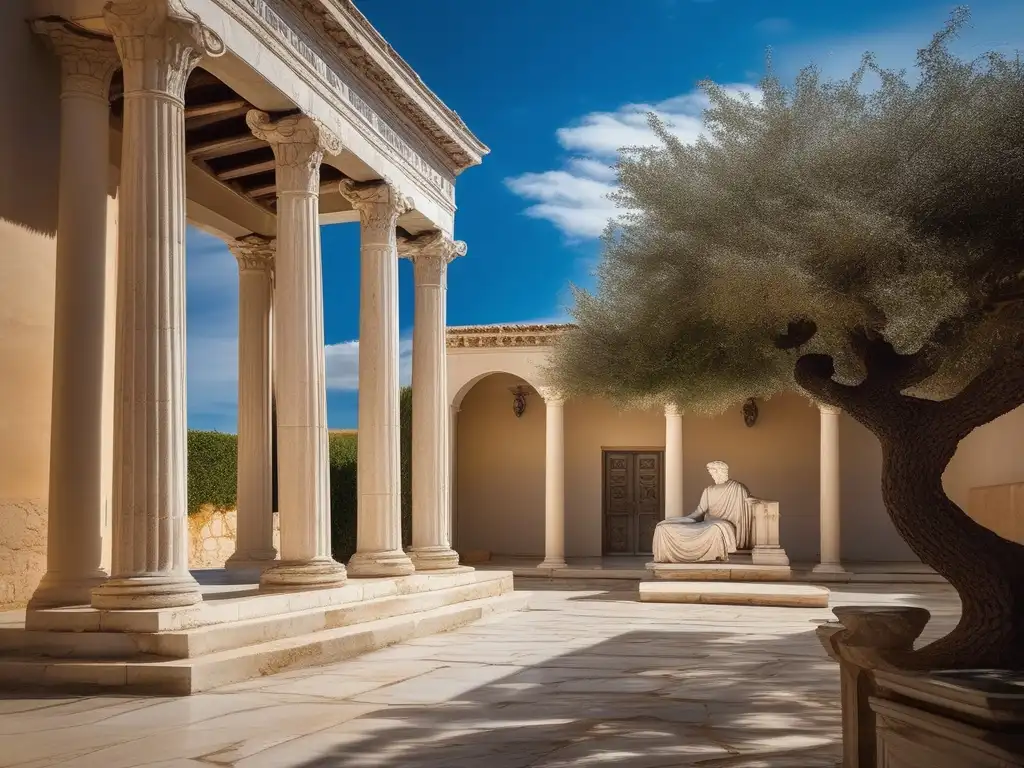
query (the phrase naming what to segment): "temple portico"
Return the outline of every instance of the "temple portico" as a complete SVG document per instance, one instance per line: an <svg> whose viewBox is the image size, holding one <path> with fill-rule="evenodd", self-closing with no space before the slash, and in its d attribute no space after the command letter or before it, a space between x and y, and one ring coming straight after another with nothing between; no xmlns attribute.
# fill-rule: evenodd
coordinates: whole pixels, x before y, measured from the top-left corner
<svg viewBox="0 0 1024 768"><path fill-rule="evenodd" d="M175 608L200 603L203 593L188 570L186 513L185 230L187 221L221 237L239 262L237 548L227 568L259 574L263 591L338 588L351 576L395 577L457 568L448 522L449 427L444 338L446 264L466 247L453 239L455 177L487 152L456 115L432 94L352 5L322 0L322 17L313 21L290 2L262 0L40 0L35 32L50 41L63 69L50 519L47 573L32 603L40 608L87 603L100 610ZM331 556L325 359L320 224L360 226L361 250L358 548L348 570ZM414 535L412 558L402 550L400 511L397 262L404 255L416 263ZM271 499L273 415L276 411L280 553L273 543ZM106 263L117 259L117 324L109 322ZM117 243L112 256L107 232L110 178L116 179ZM114 382L104 372L104 349L113 345ZM112 402L112 441L102 415L105 402ZM113 478L104 478L104 451L112 454ZM107 526L112 540L109 567L103 553Z"/></svg>

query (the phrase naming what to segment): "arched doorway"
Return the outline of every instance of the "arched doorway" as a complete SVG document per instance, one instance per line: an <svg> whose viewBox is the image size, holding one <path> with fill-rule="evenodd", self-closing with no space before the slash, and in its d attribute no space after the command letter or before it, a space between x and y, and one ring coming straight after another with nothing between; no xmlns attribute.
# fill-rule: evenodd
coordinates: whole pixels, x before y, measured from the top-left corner
<svg viewBox="0 0 1024 768"><path fill-rule="evenodd" d="M545 404L536 388L519 376L498 372L483 375L467 383L459 395L454 445L453 500L453 533L459 551L469 558L486 553L495 556L536 558L544 556L545 496Z"/></svg>

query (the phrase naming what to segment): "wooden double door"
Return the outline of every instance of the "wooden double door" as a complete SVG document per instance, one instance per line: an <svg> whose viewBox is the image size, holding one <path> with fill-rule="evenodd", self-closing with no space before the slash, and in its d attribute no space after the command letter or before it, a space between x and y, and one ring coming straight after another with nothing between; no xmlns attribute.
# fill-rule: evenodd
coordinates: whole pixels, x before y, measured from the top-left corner
<svg viewBox="0 0 1024 768"><path fill-rule="evenodd" d="M655 526L663 517L663 454L659 451L617 451L605 450L603 454L603 553L609 555L634 555L651 554Z"/></svg>

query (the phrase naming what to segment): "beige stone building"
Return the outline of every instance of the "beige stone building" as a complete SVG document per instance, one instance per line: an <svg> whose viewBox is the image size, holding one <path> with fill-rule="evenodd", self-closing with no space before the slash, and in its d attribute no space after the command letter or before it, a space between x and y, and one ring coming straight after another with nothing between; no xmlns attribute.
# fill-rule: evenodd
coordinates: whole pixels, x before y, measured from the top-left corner
<svg viewBox="0 0 1024 768"><path fill-rule="evenodd" d="M0 4L0 97L12 118L3 122L0 187L0 607L32 601L34 608L91 603L96 610L181 607L201 602L201 590L187 568L184 248L186 222L222 238L239 264L239 456L237 545L229 567L257 573L265 590L339 587L351 576L395 577L457 566L448 531L448 412L444 379L446 265L466 247L453 239L456 177L489 151L383 39L350 0L8 0ZM331 560L320 224L360 227L359 549L347 568ZM414 548L403 553L400 537L397 258L414 261L417 440ZM270 504L272 395L278 413L280 551L275 544Z"/></svg>
<svg viewBox="0 0 1024 768"><path fill-rule="evenodd" d="M780 502L780 541L794 563L816 564L824 571L846 562L916 562L885 513L880 490L881 452L875 437L848 416L819 408L800 394L784 394L758 404L758 420L748 428L740 408L710 419L674 411L625 411L600 400L563 400L545 385L543 369L552 341L566 326L495 326L448 328L448 392L454 427L454 534L459 552L489 552L494 559L525 557L556 564L565 559L649 554L653 526L660 518L693 512L710 479L704 465L716 459L729 463L732 476L747 485L753 495ZM947 493L980 521L1011 539L1024 540L1024 409L1019 409L976 431L962 445L944 477ZM625 502L615 500L625 485Z"/></svg>

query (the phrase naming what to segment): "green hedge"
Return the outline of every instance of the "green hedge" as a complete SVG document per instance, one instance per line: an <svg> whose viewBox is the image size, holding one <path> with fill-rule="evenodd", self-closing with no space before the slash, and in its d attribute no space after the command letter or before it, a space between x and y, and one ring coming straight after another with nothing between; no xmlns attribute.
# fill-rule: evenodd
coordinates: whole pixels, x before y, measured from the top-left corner
<svg viewBox="0 0 1024 768"><path fill-rule="evenodd" d="M237 440L236 435L193 430L188 433L188 508L191 515L204 503L231 508L236 504ZM332 434L329 439L332 545L334 557L343 563L356 549L357 467L357 434ZM411 544L411 389L406 387L401 390L401 498L403 547ZM275 472L274 493L276 509L276 441L274 442Z"/></svg>
<svg viewBox="0 0 1024 768"><path fill-rule="evenodd" d="M221 507L234 507L236 503L237 449L237 435L214 432L190 430L188 434L188 512L193 515L203 503Z"/></svg>

